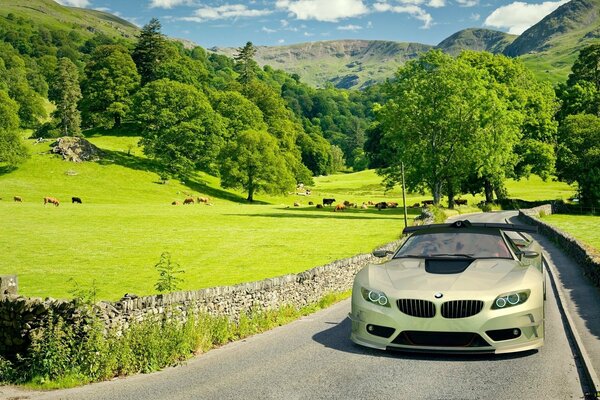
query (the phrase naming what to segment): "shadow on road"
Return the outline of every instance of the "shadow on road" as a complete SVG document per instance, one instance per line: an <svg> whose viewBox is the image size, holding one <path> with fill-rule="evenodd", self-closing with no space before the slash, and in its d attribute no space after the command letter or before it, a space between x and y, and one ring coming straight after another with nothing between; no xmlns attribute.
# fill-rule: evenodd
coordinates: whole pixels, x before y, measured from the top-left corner
<svg viewBox="0 0 600 400"><path fill-rule="evenodd" d="M415 353L398 350L392 350L384 351L360 346L352 342L349 337L351 329L351 322L349 318L346 318L339 323L335 324L330 328L313 335L313 340L329 348L349 353L377 357L399 358L409 360L436 361L463 362L494 361L498 361L522 358L537 354L539 350L532 350L518 353L502 354L498 355L492 354L447 354L425 353Z"/></svg>

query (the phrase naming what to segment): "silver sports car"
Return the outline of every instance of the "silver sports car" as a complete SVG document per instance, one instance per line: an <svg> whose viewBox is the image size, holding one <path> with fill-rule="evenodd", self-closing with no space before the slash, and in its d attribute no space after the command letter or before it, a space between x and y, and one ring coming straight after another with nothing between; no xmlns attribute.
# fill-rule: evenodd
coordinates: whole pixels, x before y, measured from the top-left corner
<svg viewBox="0 0 600 400"><path fill-rule="evenodd" d="M540 348L544 342L544 320L545 278L541 248L526 232L536 231L536 227L508 224L474 223L465 220L447 224L407 227L404 232L411 234L390 259L378 264L369 264L355 276L350 317L352 324L351 339L357 344L380 349L394 348L414 351L480 353L506 353ZM375 251L374 256L386 257L393 252Z"/></svg>

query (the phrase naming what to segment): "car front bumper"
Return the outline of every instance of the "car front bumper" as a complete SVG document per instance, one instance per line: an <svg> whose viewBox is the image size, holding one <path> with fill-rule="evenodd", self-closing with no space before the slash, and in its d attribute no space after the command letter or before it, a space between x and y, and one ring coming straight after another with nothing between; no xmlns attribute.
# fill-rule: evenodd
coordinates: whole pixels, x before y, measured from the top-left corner
<svg viewBox="0 0 600 400"><path fill-rule="evenodd" d="M500 310L491 310L491 301L486 301L482 310L477 314L470 317L453 319L444 318L438 313L432 318L412 317L401 312L392 300L391 307L383 307L367 302L360 295L352 297L352 310L349 316L352 322L351 340L359 345L379 349L397 349L415 351L454 353L494 353L498 354L531 350L541 347L544 342L544 309L543 298L536 301L531 298L524 304ZM435 306L439 311L440 303Z"/></svg>

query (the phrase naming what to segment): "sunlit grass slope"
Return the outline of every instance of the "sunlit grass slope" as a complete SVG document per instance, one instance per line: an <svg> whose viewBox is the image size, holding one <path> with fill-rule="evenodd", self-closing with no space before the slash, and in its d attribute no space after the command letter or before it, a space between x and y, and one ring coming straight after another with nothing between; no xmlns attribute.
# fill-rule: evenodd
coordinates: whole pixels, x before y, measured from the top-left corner
<svg viewBox="0 0 600 400"><path fill-rule="evenodd" d="M0 274L18 274L20 293L32 296L69 297L75 283L88 288L95 282L99 299L117 299L125 293L152 294L158 277L154 266L163 251L169 251L184 271L181 289L192 289L245 282L301 271L342 258L371 251L374 247L398 239L404 224L402 209L353 209L336 213L329 207L317 209L307 202L320 203L323 197L333 197L338 202L401 201L401 191L397 189L385 193L374 170L316 178L310 197L293 193L283 196L258 196L259 204L246 205L244 193L220 189L218 179L202 173L185 183L174 180L161 184L152 161L145 158L136 144L139 139L134 133L121 130L105 136L92 132L87 135L90 140L104 150L104 157L98 162L68 163L49 153L49 142L36 144L29 139L32 157L18 169L0 175L0 219ZM531 182L520 182L508 187L524 199L538 199L547 184L536 180L533 191ZM173 200L181 201L189 195L211 197L212 206L201 205L171 206ZM62 200L59 207L43 206L43 196L53 196ZM409 205L432 197L409 194L407 201ZM568 185L548 190L548 198L556 198L559 191L567 191ZM70 204L71 195L82 198L84 204ZM13 196L22 196L23 203L12 202ZM413 218L420 210L412 209L409 218ZM470 203L481 200L466 196Z"/></svg>
<svg viewBox="0 0 600 400"><path fill-rule="evenodd" d="M572 215L555 214L542 217L545 223L550 224L571 235L586 244L600 251L600 229L598 228L600 225L600 216Z"/></svg>

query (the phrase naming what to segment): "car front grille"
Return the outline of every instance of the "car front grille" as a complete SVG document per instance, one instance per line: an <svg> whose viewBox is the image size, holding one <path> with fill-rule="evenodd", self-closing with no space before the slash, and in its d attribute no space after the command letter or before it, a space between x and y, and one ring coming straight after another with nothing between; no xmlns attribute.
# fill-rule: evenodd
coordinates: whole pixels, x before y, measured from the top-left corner
<svg viewBox="0 0 600 400"><path fill-rule="evenodd" d="M470 317L477 314L482 310L484 303L483 301L475 300L455 300L451 301L448 301L442 304L441 311L441 315L445 318L451 319L464 318Z"/></svg>
<svg viewBox="0 0 600 400"><path fill-rule="evenodd" d="M434 303L430 301L418 299L398 299L396 303L400 311L406 314L414 317L425 318L433 318L436 312Z"/></svg>
<svg viewBox="0 0 600 400"><path fill-rule="evenodd" d="M411 346L445 347L486 347L490 345L477 333L465 332L440 332L418 331L402 331L392 342L393 344Z"/></svg>

